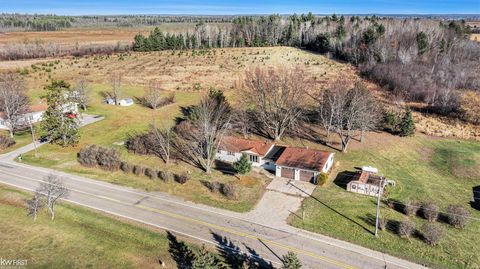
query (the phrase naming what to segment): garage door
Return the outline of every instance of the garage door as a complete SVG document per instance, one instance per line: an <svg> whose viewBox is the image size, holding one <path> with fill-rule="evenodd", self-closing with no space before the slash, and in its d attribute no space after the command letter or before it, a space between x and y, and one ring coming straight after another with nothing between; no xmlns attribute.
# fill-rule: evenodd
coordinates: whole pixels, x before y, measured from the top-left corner
<svg viewBox="0 0 480 269"><path fill-rule="evenodd" d="M309 182L313 179L314 173L310 171L306 171L302 170L300 172L300 179L301 181L305 181Z"/></svg>
<svg viewBox="0 0 480 269"><path fill-rule="evenodd" d="M281 169L281 177L292 179L294 179L295 178L294 173L294 169L283 167Z"/></svg>

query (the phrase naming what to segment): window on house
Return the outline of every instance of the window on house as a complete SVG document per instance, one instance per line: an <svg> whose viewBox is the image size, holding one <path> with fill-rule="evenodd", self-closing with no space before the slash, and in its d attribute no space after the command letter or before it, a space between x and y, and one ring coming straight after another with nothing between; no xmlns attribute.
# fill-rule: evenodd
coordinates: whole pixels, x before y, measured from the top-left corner
<svg viewBox="0 0 480 269"><path fill-rule="evenodd" d="M253 155L249 155L250 162L254 162L257 163L258 161L258 156Z"/></svg>
<svg viewBox="0 0 480 269"><path fill-rule="evenodd" d="M233 152L229 151L228 150L227 155L229 155L233 156L235 154Z"/></svg>

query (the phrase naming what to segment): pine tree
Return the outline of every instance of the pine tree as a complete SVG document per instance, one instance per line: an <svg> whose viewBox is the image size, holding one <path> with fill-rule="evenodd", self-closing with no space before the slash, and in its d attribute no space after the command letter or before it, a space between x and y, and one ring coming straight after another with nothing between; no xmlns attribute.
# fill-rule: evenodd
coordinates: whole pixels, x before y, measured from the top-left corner
<svg viewBox="0 0 480 269"><path fill-rule="evenodd" d="M236 162L234 164L234 168L238 173L242 174L246 174L251 171L251 164L246 154L242 154L241 158Z"/></svg>
<svg viewBox="0 0 480 269"><path fill-rule="evenodd" d="M205 247L205 245L202 245L202 246L195 258L192 265L192 269L220 269L219 262L215 257L215 256L208 251Z"/></svg>
<svg viewBox="0 0 480 269"><path fill-rule="evenodd" d="M47 101L48 107L44 114L40 125L42 136L47 138L53 144L57 144L65 147L69 145L77 145L79 138L78 130L80 126L75 114L68 114L73 111L66 111L67 106L72 103L71 102L68 97L71 96L71 91L70 86L67 82L60 80L54 80L51 84L45 87L46 93L44 97Z"/></svg>
<svg viewBox="0 0 480 269"><path fill-rule="evenodd" d="M289 251L287 254L282 257L282 269L299 269L303 266L302 265L300 261L295 253Z"/></svg>
<svg viewBox="0 0 480 269"><path fill-rule="evenodd" d="M411 111L410 108L407 107L405 111L405 113L399 125L399 135L404 137L407 136L413 136L415 132L415 124L413 116Z"/></svg>

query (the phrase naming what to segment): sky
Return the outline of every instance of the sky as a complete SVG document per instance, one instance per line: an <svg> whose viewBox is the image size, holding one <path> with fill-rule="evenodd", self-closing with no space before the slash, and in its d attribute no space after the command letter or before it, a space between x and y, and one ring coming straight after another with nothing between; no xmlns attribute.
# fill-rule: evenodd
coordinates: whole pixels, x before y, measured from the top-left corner
<svg viewBox="0 0 480 269"><path fill-rule="evenodd" d="M296 0L292 1L280 0L244 0L240 1L220 0L195 1L191 0L156 0L37 0L0 0L0 13L30 13L68 15L98 15L121 14L185 14L210 15L270 14L275 13L285 14L313 12L315 14L439 14L480 14L480 0L346 0L322 0L316 1Z"/></svg>

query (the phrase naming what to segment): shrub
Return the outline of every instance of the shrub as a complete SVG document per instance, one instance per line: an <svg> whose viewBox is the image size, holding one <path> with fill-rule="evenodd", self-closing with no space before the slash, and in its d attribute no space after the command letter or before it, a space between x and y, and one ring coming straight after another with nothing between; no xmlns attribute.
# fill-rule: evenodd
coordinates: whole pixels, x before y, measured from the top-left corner
<svg viewBox="0 0 480 269"><path fill-rule="evenodd" d="M102 168L108 170L117 170L119 167L121 162L120 157L120 153L116 150L102 147L98 147L97 153L96 157L98 165Z"/></svg>
<svg viewBox="0 0 480 269"><path fill-rule="evenodd" d="M167 171L160 171L159 174L159 178L166 182L172 182L174 180L174 176L171 172Z"/></svg>
<svg viewBox="0 0 480 269"><path fill-rule="evenodd" d="M328 181L328 174L321 172L323 173L320 173L317 177L316 184L321 186L325 185Z"/></svg>
<svg viewBox="0 0 480 269"><path fill-rule="evenodd" d="M133 173L138 176L143 175L144 173L144 169L143 167L138 165L134 165L133 169Z"/></svg>
<svg viewBox="0 0 480 269"><path fill-rule="evenodd" d="M447 209L447 213L448 223L456 228L464 228L467 222L470 215L469 211L462 206L460 205L449 205Z"/></svg>
<svg viewBox="0 0 480 269"><path fill-rule="evenodd" d="M414 135L415 131L415 124L413 116L411 110L408 108L407 107L404 115L399 124L399 135L404 137L406 136L410 136Z"/></svg>
<svg viewBox="0 0 480 269"><path fill-rule="evenodd" d="M417 202L413 201L407 201L404 206L404 213L408 216L415 216L417 214L419 207Z"/></svg>
<svg viewBox="0 0 480 269"><path fill-rule="evenodd" d="M408 238L412 235L415 230L415 223L409 219L407 218L406 218L399 224L398 229L398 234L403 238Z"/></svg>
<svg viewBox="0 0 480 269"><path fill-rule="evenodd" d="M240 174L246 174L250 172L252 168L251 164L246 154L242 154L241 158L233 164L234 169Z"/></svg>
<svg viewBox="0 0 480 269"><path fill-rule="evenodd" d="M430 222L434 222L437 220L439 213L439 207L435 204L432 202L426 202L422 204L422 212L425 219Z"/></svg>
<svg viewBox="0 0 480 269"><path fill-rule="evenodd" d="M127 162L121 162L120 167L121 170L126 173L131 173L132 171L132 167L133 169L132 165Z"/></svg>
<svg viewBox="0 0 480 269"><path fill-rule="evenodd" d="M157 176L157 174L150 168L145 168L144 171L145 176L149 177L151 179L155 179Z"/></svg>
<svg viewBox="0 0 480 269"><path fill-rule="evenodd" d="M216 181L211 182L209 181L204 181L204 184L211 192L216 193L220 192L222 187L222 184L220 182Z"/></svg>
<svg viewBox="0 0 480 269"><path fill-rule="evenodd" d="M181 184L185 184L189 179L189 176L185 173L181 173L183 174L177 175L178 174L174 175L174 177L175 181Z"/></svg>
<svg viewBox="0 0 480 269"><path fill-rule="evenodd" d="M90 145L81 149L80 150L77 155L77 160L81 165L89 167L92 167L97 165L97 157L98 147L95 145Z"/></svg>
<svg viewBox="0 0 480 269"><path fill-rule="evenodd" d="M0 150L3 150L14 145L16 143L14 139L8 136L2 135L0 135Z"/></svg>
<svg viewBox="0 0 480 269"><path fill-rule="evenodd" d="M126 146L129 151L138 154L144 155L149 154L149 137L148 133L146 133L142 134L130 135L127 139L125 143Z"/></svg>
<svg viewBox="0 0 480 269"><path fill-rule="evenodd" d="M237 185L236 184L232 182L227 182L229 183L224 183L221 188L221 193L227 197L229 199L237 199L238 197Z"/></svg>
<svg viewBox="0 0 480 269"><path fill-rule="evenodd" d="M430 245L434 245L438 244L444 233L442 228L437 224L433 223L427 223L422 226L423 236L424 239L426 243Z"/></svg>

